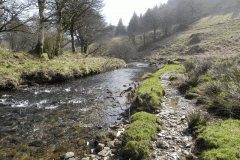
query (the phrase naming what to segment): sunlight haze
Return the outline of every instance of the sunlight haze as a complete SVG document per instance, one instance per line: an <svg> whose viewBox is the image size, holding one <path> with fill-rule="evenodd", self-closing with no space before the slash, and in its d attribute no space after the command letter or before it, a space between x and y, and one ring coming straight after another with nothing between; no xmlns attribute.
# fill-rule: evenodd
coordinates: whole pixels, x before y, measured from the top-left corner
<svg viewBox="0 0 240 160"><path fill-rule="evenodd" d="M158 5L161 3L167 3L168 0L145 0L141 1L137 0L104 0L105 6L103 9L103 12L102 12L105 17L107 23L114 25L117 25L120 18L124 19L123 20L124 25L127 26L132 16L134 11L139 15L142 13L144 14L148 8L152 8L156 5Z"/></svg>

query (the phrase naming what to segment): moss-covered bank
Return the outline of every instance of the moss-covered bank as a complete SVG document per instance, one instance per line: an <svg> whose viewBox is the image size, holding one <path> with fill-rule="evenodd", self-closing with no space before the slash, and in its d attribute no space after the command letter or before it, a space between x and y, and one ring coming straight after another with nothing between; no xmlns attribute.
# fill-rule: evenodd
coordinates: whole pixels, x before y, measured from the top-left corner
<svg viewBox="0 0 240 160"><path fill-rule="evenodd" d="M139 112L135 114L130 117L132 124L127 127L125 132L122 137L123 139L123 146L124 144L123 153L123 157L128 159L131 158L132 160L147 159L149 158L149 151L152 145L151 142L151 138L153 138L156 132L157 131L161 131L161 127L158 125L161 124L160 120L155 115L144 112Z"/></svg>
<svg viewBox="0 0 240 160"><path fill-rule="evenodd" d="M197 147L201 152L202 150L201 158L205 160L235 160L239 160L240 158L240 120L237 120L229 119L214 125L207 126L204 130L198 137L196 143L197 141Z"/></svg>
<svg viewBox="0 0 240 160"><path fill-rule="evenodd" d="M184 67L181 65L173 64L169 64L171 65L166 65L162 68L157 71L157 72L146 77L144 81L142 83L141 87L137 90L137 94L136 99L140 102L141 106L142 107L138 107L137 110L142 111L153 112L157 110L159 105L162 103L161 96L165 95L165 91L160 82L160 76L164 73L168 71L177 71L179 72L184 70Z"/></svg>
<svg viewBox="0 0 240 160"><path fill-rule="evenodd" d="M18 53L14 53L10 51L6 50L0 49L0 90L4 90L17 88L21 85L32 85L35 83L58 82L66 81L67 80L85 76L90 74L97 73L118 68L125 65L124 61L119 59L113 58L93 57L89 57L85 58L83 55L79 54L66 53L49 61L47 57L38 58L37 56L22 52Z"/></svg>
<svg viewBox="0 0 240 160"><path fill-rule="evenodd" d="M131 124L127 127L125 132L122 137L123 141L123 158L130 158L134 160L145 159L150 159L149 155L152 147L151 139L152 139L157 131L161 131L161 121L156 116L152 114L158 109L160 109L161 101L162 103L161 97L165 94L165 90L162 86L160 80L160 76L164 73L170 71L175 71L179 72L184 70L183 66L175 64L171 65L166 65L153 74L146 74L143 78L144 80L141 85L138 89L136 93L137 93L134 104L135 103L137 107L133 107L135 113L130 118Z"/></svg>

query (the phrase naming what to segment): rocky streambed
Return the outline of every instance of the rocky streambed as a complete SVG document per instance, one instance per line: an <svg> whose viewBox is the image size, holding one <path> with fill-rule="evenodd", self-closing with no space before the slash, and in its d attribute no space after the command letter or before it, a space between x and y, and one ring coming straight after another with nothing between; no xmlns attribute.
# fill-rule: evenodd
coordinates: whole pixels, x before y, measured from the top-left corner
<svg viewBox="0 0 240 160"><path fill-rule="evenodd" d="M161 84L165 89L166 93L164 97L162 97L163 102L161 112L155 115L162 121L162 131L155 134L155 138L152 140L153 147L150 154L150 159L161 160L171 160L192 159L198 159L194 154L194 144L193 135L188 131L188 127L187 116L197 108L194 100L185 99L183 95L177 90L169 79L172 73L170 72L165 72L161 77ZM122 146L121 139L122 138L118 137L120 132L124 131L128 124L123 125L115 126L115 128L108 128L117 131L118 135L114 137L109 141L105 143L99 143L96 147L91 150L92 154L87 155L87 156L81 160L102 159L121 159L121 152Z"/></svg>
<svg viewBox="0 0 240 160"><path fill-rule="evenodd" d="M165 101L162 104L162 109L160 113L155 115L163 122L162 131L156 134L156 138L153 143L154 148L152 154L153 159L160 160L175 160L187 158L192 159L198 159L193 153L194 149L194 144L193 137L188 130L187 116L191 112L196 108L194 101L186 99L180 93L177 89L173 87L173 86L169 80L171 73L167 72L161 76L161 81L162 85L165 89L166 93L162 99Z"/></svg>

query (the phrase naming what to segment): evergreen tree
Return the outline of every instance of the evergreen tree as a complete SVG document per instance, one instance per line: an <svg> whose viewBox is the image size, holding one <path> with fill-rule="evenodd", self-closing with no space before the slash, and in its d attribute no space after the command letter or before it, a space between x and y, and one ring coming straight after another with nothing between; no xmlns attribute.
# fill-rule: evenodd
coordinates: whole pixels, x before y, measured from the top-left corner
<svg viewBox="0 0 240 160"><path fill-rule="evenodd" d="M135 11L129 23L127 30L128 33L136 32L139 28L139 18L136 13Z"/></svg>
<svg viewBox="0 0 240 160"><path fill-rule="evenodd" d="M126 35L126 30L123 24L122 19L121 17L118 23L118 25L115 32L115 36L119 36Z"/></svg>

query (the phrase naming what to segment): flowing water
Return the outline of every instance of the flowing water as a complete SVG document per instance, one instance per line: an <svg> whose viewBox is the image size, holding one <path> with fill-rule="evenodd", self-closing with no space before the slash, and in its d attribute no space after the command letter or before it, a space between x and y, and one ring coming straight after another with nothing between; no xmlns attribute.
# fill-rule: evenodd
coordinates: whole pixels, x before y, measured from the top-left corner
<svg viewBox="0 0 240 160"><path fill-rule="evenodd" d="M128 101L126 96L120 96L121 92L131 87L136 87L142 75L147 72L153 72L157 69L144 63L133 62L135 63L130 63L128 67L113 71L92 76L78 80L58 84L44 85L37 87L31 87L21 90L4 92L0 93L0 151L0 156L7 157L20 157L26 154L31 157L39 158L48 155L47 157L55 158L68 151L75 151L80 158L87 149L89 142L97 132L106 130L110 124L118 123L122 123L121 113L128 108ZM16 153L11 151L14 147Z"/></svg>

